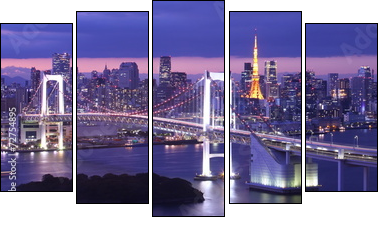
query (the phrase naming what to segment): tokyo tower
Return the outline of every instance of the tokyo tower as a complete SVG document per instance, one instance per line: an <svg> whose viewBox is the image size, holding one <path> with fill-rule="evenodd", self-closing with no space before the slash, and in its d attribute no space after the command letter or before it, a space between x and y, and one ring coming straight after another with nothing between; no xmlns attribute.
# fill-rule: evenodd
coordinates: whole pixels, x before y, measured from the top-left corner
<svg viewBox="0 0 387 225"><path fill-rule="evenodd" d="M258 56L257 39L257 35L255 35L254 57L253 62L253 71L251 87L249 95L249 98L261 99L265 99L264 98L261 92L260 87L258 71Z"/></svg>

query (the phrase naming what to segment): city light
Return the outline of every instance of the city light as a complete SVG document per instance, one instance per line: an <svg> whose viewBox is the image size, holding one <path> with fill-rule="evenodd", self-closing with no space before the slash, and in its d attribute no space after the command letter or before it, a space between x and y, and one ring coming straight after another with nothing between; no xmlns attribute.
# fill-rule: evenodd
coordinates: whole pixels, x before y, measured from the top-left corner
<svg viewBox="0 0 387 225"><path fill-rule="evenodd" d="M352 186L350 190L369 191L368 168L377 168L377 147L375 138L377 134L377 104L378 100L377 85L377 68L375 64L377 60L377 45L369 45L367 49L369 56L365 57L360 53L351 64L341 63L337 53L341 48L332 45L332 41L347 42L343 40L358 39L358 32L364 32L363 38L372 43L377 36L365 31L371 27L377 28L377 24L308 24L306 28L307 52L313 55L313 59L306 57L306 68L319 68L315 71L307 70L305 75L306 79L305 93L306 134L310 135L306 151L306 157L310 159L306 166L310 174L307 177L307 186L314 186L326 191L345 191L350 189L344 185L344 181L354 183L362 179L362 185L357 187ZM321 47L322 39L310 31L318 29L322 32L329 32L339 27L340 27L342 34L332 32L331 36L324 38L324 48L330 48L334 50L328 55L324 54L324 58L329 58L336 61L336 66L319 57L323 53L315 46ZM330 180L325 178L326 172L317 170L320 165L327 166L324 160L333 159L337 164L337 184L329 187ZM344 165L355 165L365 171L363 177L357 175L351 167L344 167ZM329 73L323 75L324 65L329 65ZM319 163L312 163L312 159L320 159ZM354 48L359 47L358 42ZM351 56L346 56L347 60ZM348 175L343 176L344 172Z"/></svg>

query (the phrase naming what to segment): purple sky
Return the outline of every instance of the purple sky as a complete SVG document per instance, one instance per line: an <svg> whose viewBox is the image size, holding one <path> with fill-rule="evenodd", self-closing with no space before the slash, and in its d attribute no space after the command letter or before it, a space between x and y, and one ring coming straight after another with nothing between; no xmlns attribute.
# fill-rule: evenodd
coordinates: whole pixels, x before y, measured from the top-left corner
<svg viewBox="0 0 387 225"><path fill-rule="evenodd" d="M336 72L340 74L356 74L360 66L367 65L377 73L377 24L306 24L306 68L309 70L313 70L318 75L324 75Z"/></svg>
<svg viewBox="0 0 387 225"><path fill-rule="evenodd" d="M224 17L223 10L224 2L202 1L153 1L153 34L154 56L169 55L179 57L223 57L224 53ZM218 10L222 10L220 13Z"/></svg>
<svg viewBox="0 0 387 225"><path fill-rule="evenodd" d="M72 53L72 24L1 24L1 58L13 58L17 59L34 58L49 58L54 53L61 53L63 52Z"/></svg>
<svg viewBox="0 0 387 225"><path fill-rule="evenodd" d="M122 62L133 61L138 64L140 73L148 73L148 12L77 12L77 49L78 67L79 71L88 73L94 70L102 72L106 63L109 69L118 68Z"/></svg>
<svg viewBox="0 0 387 225"><path fill-rule="evenodd" d="M230 12L230 65L232 73L240 74L243 70L244 62L252 62L253 58L255 28L257 33L258 41L259 74L263 74L265 60L277 60L278 66L278 73L292 73L301 71L301 12Z"/></svg>
<svg viewBox="0 0 387 225"><path fill-rule="evenodd" d="M38 69L43 70L52 69L52 63L51 58L53 53L62 53L66 52L72 54L72 24L1 24L1 68L10 67L12 66L30 68L34 66ZM24 73L17 73L10 74L6 74L10 76L22 76L26 78Z"/></svg>
<svg viewBox="0 0 387 225"><path fill-rule="evenodd" d="M128 57L135 58L148 57L148 12L77 12L77 56L80 58L123 58Z"/></svg>
<svg viewBox="0 0 387 225"><path fill-rule="evenodd" d="M159 68L159 57L166 55L172 57L172 71L180 71L189 74L193 74L202 73L206 70L211 70L215 72L224 71L224 2L220 1L153 1L153 50L154 64L153 71L155 78L158 78Z"/></svg>

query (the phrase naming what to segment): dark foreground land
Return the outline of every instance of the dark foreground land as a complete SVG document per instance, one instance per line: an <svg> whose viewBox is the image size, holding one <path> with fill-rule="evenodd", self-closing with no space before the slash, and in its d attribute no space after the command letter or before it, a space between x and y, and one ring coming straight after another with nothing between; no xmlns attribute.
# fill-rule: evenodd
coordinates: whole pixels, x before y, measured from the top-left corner
<svg viewBox="0 0 387 225"><path fill-rule="evenodd" d="M117 175L109 173L101 177L96 175L88 177L87 175L83 174L77 174L77 203L149 203L149 180L148 173L143 173L137 174L133 176L125 174Z"/></svg>
<svg viewBox="0 0 387 225"><path fill-rule="evenodd" d="M102 176L89 176L82 174L77 174L77 203L149 203L149 173L143 173L132 175L123 174L119 175L109 173ZM169 178L161 176L157 174L153 174L152 179L153 203L158 204L168 204L199 203L204 201L203 193L193 187L190 182L179 178ZM22 184L17 187L17 191L38 192L73 192L73 180L65 177L55 177L50 174L47 174L42 177L42 181L32 182L26 184Z"/></svg>
<svg viewBox="0 0 387 225"><path fill-rule="evenodd" d="M42 176L42 181L37 181L31 182L17 186L17 191L32 192L72 192L73 190L73 180L65 177L55 177L50 174L46 174Z"/></svg>
<svg viewBox="0 0 387 225"><path fill-rule="evenodd" d="M162 204L169 203L173 204L177 203L181 204L186 203L199 203L205 200L202 192L194 188L190 182L179 178L169 178L161 176L157 174L153 174L152 186L153 193L153 197L152 201L156 204Z"/></svg>
<svg viewBox="0 0 387 225"><path fill-rule="evenodd" d="M149 203L149 173L141 173L133 176L125 174L117 175L108 173L101 177L99 176L88 176L84 174L77 174L77 203ZM192 187L191 183L185 180L178 178L173 178L173 179L153 174L153 203L192 203L204 201L203 193Z"/></svg>

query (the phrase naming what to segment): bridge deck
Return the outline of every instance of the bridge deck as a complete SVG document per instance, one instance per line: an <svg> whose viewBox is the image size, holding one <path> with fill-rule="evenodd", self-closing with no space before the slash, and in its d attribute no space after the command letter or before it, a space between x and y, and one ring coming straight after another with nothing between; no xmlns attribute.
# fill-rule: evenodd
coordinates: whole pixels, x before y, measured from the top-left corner
<svg viewBox="0 0 387 225"><path fill-rule="evenodd" d="M314 141L306 141L306 156L309 157L335 161L339 158L344 159L354 164L366 164L377 165L377 149L371 148L350 146ZM132 115L125 113L76 113L77 120L115 122L140 124L138 125L148 126L149 117L145 115ZM172 131L176 131L198 136L202 135L202 124L166 118L153 117L153 126ZM294 154L301 155L301 139L271 134L256 133L254 134L263 139L269 146L280 151L290 151ZM35 114L23 114L21 117L23 121L33 121L38 122L43 120L46 122L60 122L73 120L73 114L52 114L44 116ZM242 144L250 144L250 138L251 132L243 130L230 129L230 142L234 142ZM217 140L224 139L224 128L219 126L210 128L212 137ZM286 150L286 145L290 145L288 149L290 150ZM341 151L343 156L338 156Z"/></svg>

